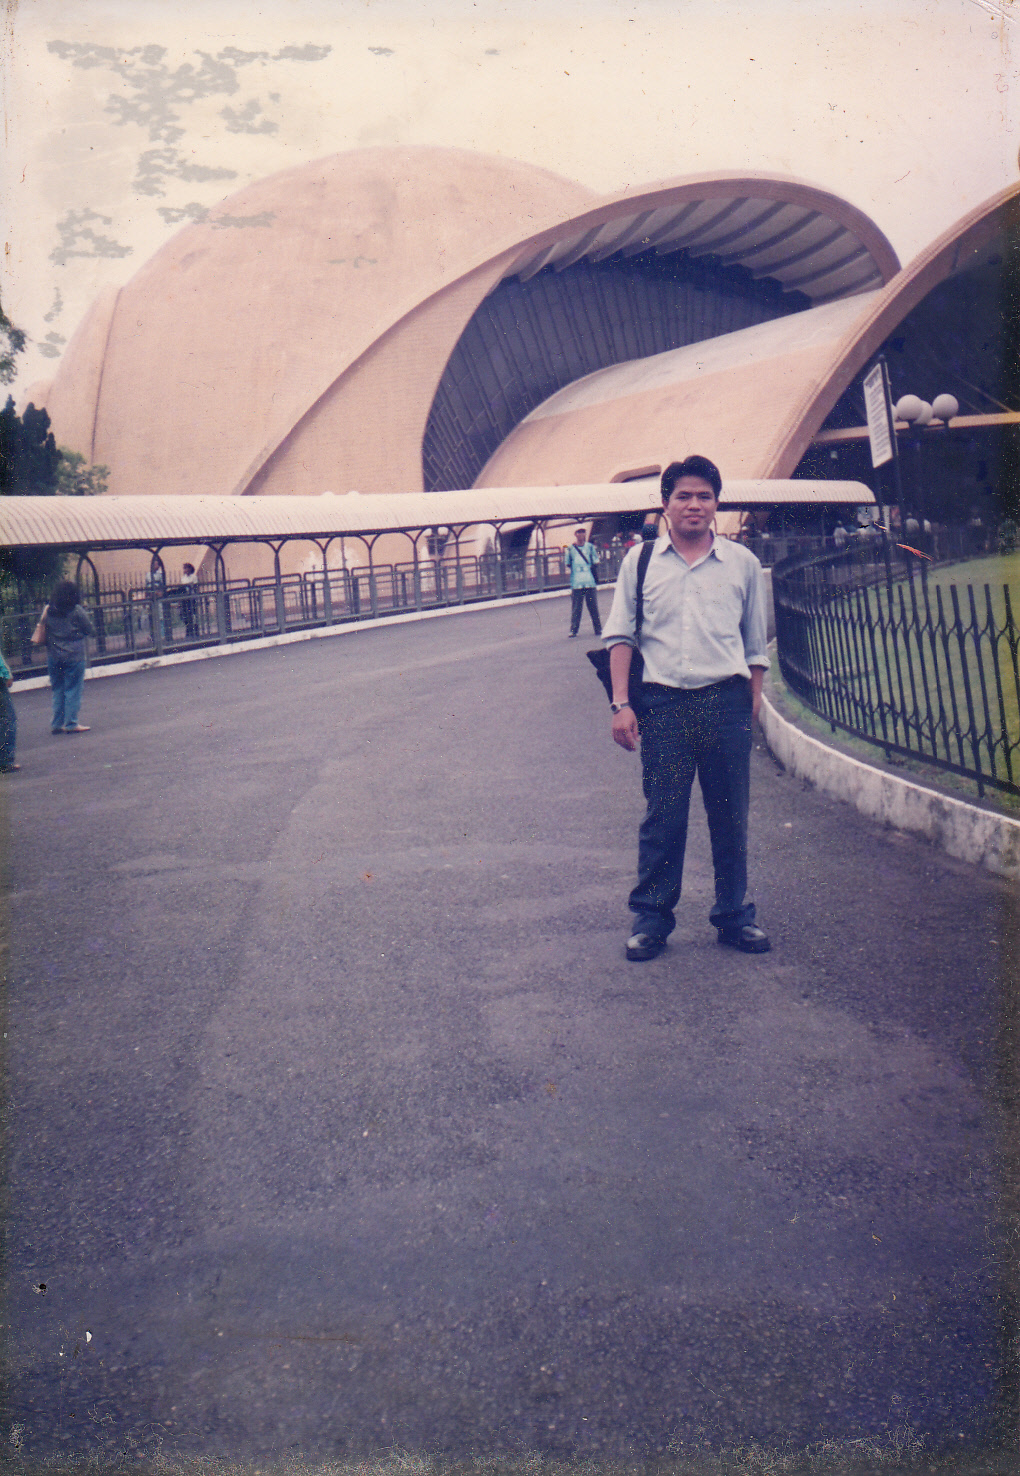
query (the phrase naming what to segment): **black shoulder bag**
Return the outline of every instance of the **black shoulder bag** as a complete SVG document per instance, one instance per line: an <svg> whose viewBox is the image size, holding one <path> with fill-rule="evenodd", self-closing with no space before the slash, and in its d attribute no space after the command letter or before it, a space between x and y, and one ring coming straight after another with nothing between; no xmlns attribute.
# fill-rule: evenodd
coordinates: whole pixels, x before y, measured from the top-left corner
<svg viewBox="0 0 1020 1476"><path fill-rule="evenodd" d="M639 720L641 713L641 690L643 681L644 663L640 648L640 637L643 621L643 587L649 561L655 545L653 541L646 541L643 545L638 559L635 610L635 639L637 646L632 652L628 684L628 701ZM603 647L586 653L595 670L598 679L605 689L611 704L613 699L613 689L610 668L610 650Z"/></svg>

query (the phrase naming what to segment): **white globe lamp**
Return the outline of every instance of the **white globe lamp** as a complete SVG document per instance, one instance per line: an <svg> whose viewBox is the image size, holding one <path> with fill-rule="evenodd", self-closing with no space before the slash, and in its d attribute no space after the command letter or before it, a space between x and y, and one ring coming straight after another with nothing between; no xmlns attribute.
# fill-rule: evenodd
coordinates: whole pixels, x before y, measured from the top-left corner
<svg viewBox="0 0 1020 1476"><path fill-rule="evenodd" d="M897 420L911 422L917 421L923 412L925 402L915 395L909 394L900 398L894 408L894 415Z"/></svg>

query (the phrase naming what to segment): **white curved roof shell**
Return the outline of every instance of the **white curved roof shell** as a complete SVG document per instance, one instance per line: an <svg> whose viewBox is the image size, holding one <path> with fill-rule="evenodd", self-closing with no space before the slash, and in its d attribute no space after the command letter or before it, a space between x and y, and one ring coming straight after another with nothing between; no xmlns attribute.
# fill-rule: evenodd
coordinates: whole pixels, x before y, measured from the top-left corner
<svg viewBox="0 0 1020 1476"><path fill-rule="evenodd" d="M68 347L45 403L59 441L109 466L112 495L317 494L333 484L383 494L389 486L422 488L422 441L444 368L477 307L503 279L617 252L680 251L747 268L817 300L858 292L898 270L895 252L873 222L844 199L795 179L739 173L688 176L599 197L579 184L520 162L449 149L401 147L357 150L304 164L248 186L175 235L122 288L98 301ZM591 480L567 468L560 478Z"/></svg>

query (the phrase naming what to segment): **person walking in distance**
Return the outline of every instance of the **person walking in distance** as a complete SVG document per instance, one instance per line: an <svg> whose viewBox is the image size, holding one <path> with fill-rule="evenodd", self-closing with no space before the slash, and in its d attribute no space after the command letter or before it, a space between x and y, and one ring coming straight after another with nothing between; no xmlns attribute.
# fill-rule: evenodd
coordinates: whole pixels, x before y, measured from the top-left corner
<svg viewBox="0 0 1020 1476"><path fill-rule="evenodd" d="M179 589L181 595L180 610L185 628L186 640L194 640L198 639L197 599L198 579L193 563L184 562Z"/></svg>
<svg viewBox="0 0 1020 1476"><path fill-rule="evenodd" d="M694 455L668 466L660 478L666 533L658 538L645 568L640 646L644 664L640 715L628 703L628 680L635 646L638 550L629 553L621 566L604 640L609 649L613 692L612 739L624 749L634 752L640 739L646 814L639 831L638 879L628 901L635 918L625 953L630 961L646 961L660 954L675 926L674 909L680 899L691 790L697 772L709 825L716 895L709 915L720 942L752 954L769 951L769 938L755 922L755 904L747 900L747 834L752 720L758 715L764 672L770 664L766 649L766 595L762 565L749 550L712 533L722 484L719 470L705 457Z"/></svg>
<svg viewBox="0 0 1020 1476"><path fill-rule="evenodd" d="M601 636L602 629L597 600L597 586L594 572L599 558L597 550L591 542L586 540L586 529L582 526L575 529L574 544L566 549L566 560L570 576L571 598L571 622L569 634L571 638L578 636L583 605L587 606L596 636Z"/></svg>
<svg viewBox="0 0 1020 1476"><path fill-rule="evenodd" d="M31 639L33 644L45 645L53 706L51 729L52 734L89 732L89 728L77 720L82 697L86 663L86 636L95 636L95 629L89 616L82 606L77 585L68 580L61 580L55 587Z"/></svg>

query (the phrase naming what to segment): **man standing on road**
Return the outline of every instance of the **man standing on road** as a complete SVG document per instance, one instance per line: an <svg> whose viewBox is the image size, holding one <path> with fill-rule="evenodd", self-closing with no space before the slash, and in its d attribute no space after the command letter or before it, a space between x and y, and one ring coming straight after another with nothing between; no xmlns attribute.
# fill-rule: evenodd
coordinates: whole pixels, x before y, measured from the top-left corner
<svg viewBox="0 0 1020 1476"><path fill-rule="evenodd" d="M586 540L586 529L582 526L575 530L575 543L566 549L566 560L570 576L571 598L571 623L569 635L572 639L578 635L582 611L582 604L586 604L597 637L603 632L597 601L597 589L594 571L598 561L598 553L593 544Z"/></svg>
<svg viewBox="0 0 1020 1476"><path fill-rule="evenodd" d="M769 938L755 923L755 906L746 900L747 831L752 720L758 716L764 672L768 666L764 575L758 559L741 545L714 536L712 529L721 489L721 474L709 459L694 454L667 467L660 482L667 534L658 538L647 565L639 642L644 664L640 726L643 787L648 809L639 831L638 881L628 900L636 919L625 952L631 961L645 961L660 953L675 925L674 908L680 898L691 789L697 771L708 821L715 877L715 902L709 915L720 942L752 954L769 951ZM610 650L613 697L612 737L622 747L633 752L638 745L638 716L628 703L628 680L635 643L638 549L622 562L604 641Z"/></svg>

